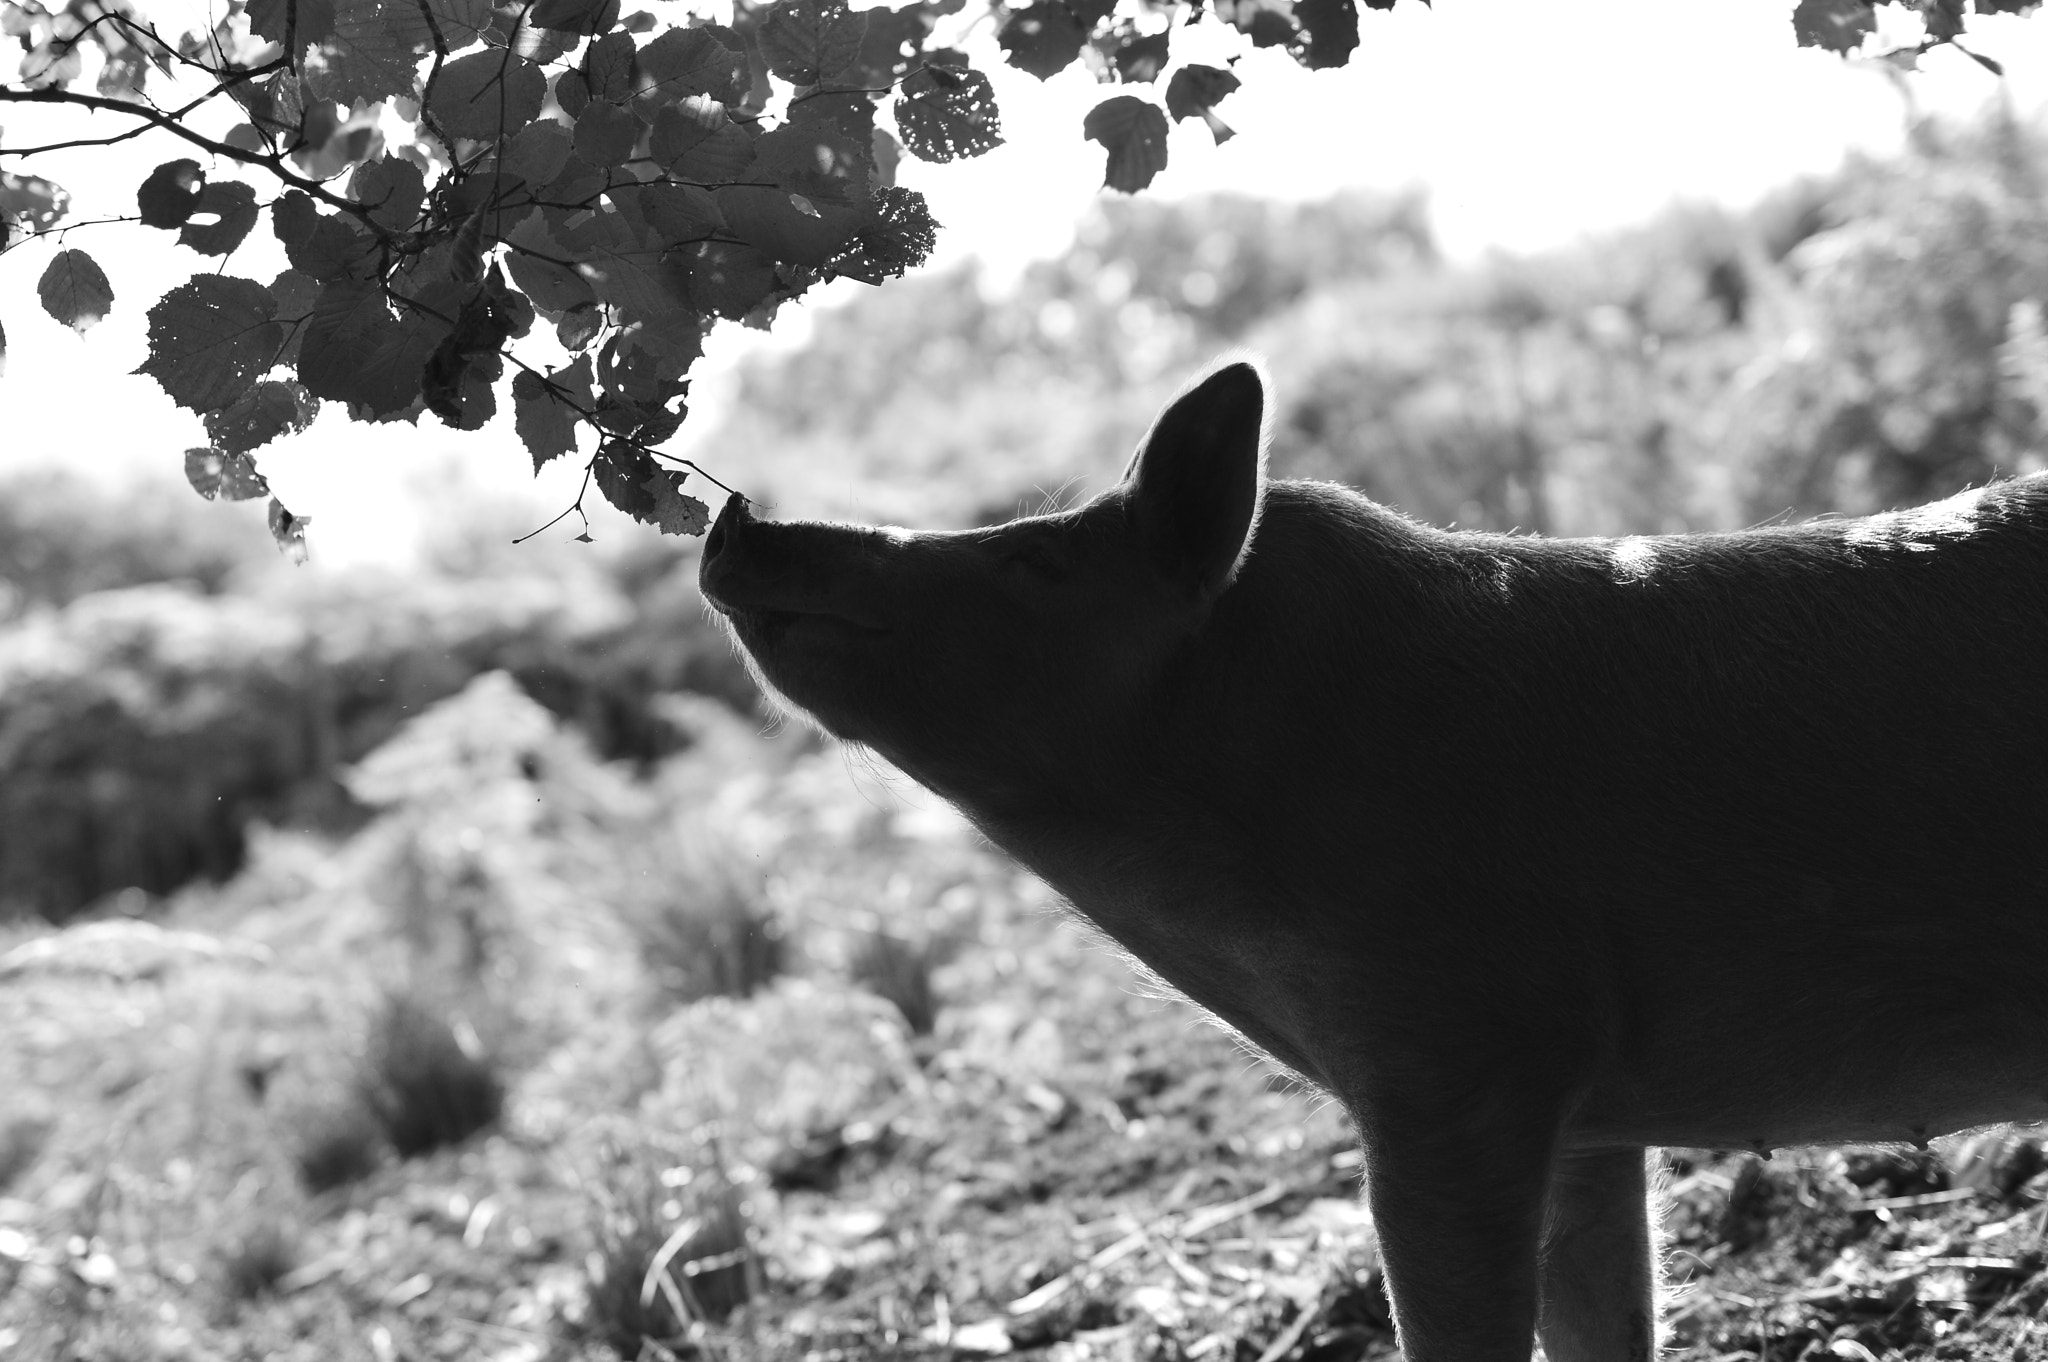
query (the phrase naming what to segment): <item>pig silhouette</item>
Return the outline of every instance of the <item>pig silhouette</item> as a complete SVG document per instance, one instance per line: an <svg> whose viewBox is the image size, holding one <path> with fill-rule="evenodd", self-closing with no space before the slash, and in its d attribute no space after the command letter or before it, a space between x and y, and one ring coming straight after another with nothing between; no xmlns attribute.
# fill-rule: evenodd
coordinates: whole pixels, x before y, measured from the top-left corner
<svg viewBox="0 0 2048 1362"><path fill-rule="evenodd" d="M1077 510L945 534L757 519L734 497L708 535L700 582L765 687L834 735L869 747L950 802L1160 975L1272 1056L1341 1098L1355 1119L1400 1340L1411 1362L1526 1360L1536 1332L1553 1362L1640 1362L1655 1355L1656 1250L1646 1203L1645 1148L1910 1140L1974 1125L2048 1118L2048 476L2006 481L1911 511L1725 534L1574 540L1438 531L1337 486L1266 478L1267 380L1252 361L1218 366L1165 407L1119 484Z"/></svg>

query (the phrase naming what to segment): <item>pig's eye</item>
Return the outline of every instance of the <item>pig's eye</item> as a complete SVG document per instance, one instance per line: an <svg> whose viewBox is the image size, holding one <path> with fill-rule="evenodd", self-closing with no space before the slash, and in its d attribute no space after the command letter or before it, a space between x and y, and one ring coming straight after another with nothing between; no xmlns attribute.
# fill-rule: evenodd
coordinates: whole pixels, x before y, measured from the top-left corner
<svg viewBox="0 0 2048 1362"><path fill-rule="evenodd" d="M1065 565L1043 547L1036 545L1028 545L1010 551L1005 557L1005 568L1021 569L1040 579L1054 583L1064 582L1068 575Z"/></svg>

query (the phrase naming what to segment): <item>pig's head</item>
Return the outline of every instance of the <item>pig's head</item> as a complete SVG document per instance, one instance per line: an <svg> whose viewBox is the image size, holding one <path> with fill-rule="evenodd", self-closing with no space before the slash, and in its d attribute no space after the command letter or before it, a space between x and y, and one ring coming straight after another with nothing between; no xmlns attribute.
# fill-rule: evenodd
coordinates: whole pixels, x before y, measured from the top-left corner
<svg viewBox="0 0 2048 1362"><path fill-rule="evenodd" d="M871 747L923 783L977 812L996 816L1136 761L1158 692L1245 562L1263 503L1266 387L1256 366L1240 361L1218 367L1164 409L1119 484L1081 508L984 529L938 532L757 520L738 496L729 501L708 535L699 579L708 602L723 616L763 686L834 734Z"/></svg>

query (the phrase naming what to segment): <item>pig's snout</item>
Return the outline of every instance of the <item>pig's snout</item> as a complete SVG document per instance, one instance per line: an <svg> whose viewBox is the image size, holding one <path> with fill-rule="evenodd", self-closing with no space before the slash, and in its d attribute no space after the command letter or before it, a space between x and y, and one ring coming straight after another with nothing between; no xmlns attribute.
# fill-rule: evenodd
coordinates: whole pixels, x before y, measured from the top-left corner
<svg viewBox="0 0 2048 1362"><path fill-rule="evenodd" d="M838 527L764 522L754 518L744 497L731 495L707 536L700 571L700 588L713 607L724 613L748 612L771 616L807 616L831 618L869 630L881 629L871 600L863 599L863 585L871 575L863 572L857 532Z"/></svg>

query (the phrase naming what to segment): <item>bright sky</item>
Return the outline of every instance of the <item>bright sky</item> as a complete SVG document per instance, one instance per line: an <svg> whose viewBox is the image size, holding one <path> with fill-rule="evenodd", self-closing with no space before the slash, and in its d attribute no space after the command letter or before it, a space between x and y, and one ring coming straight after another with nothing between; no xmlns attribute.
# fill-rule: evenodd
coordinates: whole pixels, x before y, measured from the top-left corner
<svg viewBox="0 0 2048 1362"><path fill-rule="evenodd" d="M1302 198L1354 186L1426 186L1441 239L1453 254L1535 249L1639 219L1679 196L1742 204L1801 171L1829 169L1851 148L1887 149L1900 139L1902 99L1883 75L1792 44L1789 0L1440 0L1434 9L1404 0L1391 13L1361 13L1362 44L1347 69L1307 74L1278 52L1251 53L1237 67L1245 86L1218 108L1239 136L1218 149L1196 119L1176 127L1156 193L1175 197L1223 188ZM68 243L92 250L115 283L115 313L81 340L42 313L33 288L53 246L37 245L0 256L0 324L8 333L8 369L0 381L0 469L55 461L112 473L181 468L184 448L205 442L199 421L131 371L143 360L147 304L206 264L149 229L116 225L77 232ZM447 487L452 468L492 492L532 499L537 525L574 499L576 473L561 466L536 482L506 414L481 433L454 433L426 416L419 426L356 427L331 410L303 437L259 451L259 463L286 506L313 518L312 549L320 561L405 560L437 514L424 486ZM1009 144L973 163L927 167L906 159L902 182L924 191L943 229L934 267L979 254L997 279L1062 246L1099 190L1101 149L1080 139L1082 116L1105 92L1077 65L1045 84L987 58ZM55 178L74 192L78 218L133 211L133 186L147 167L181 153L162 138L130 142L116 177L92 153L0 164ZM2031 114L2048 102L2048 22L1972 16L1973 47L2003 62L2015 106ZM1998 82L1962 55L1942 53L1911 79L1914 98L1926 109L1965 114L1998 94ZM693 425L701 431L729 388L720 378L759 337L723 327L700 366ZM0 106L6 146L65 134L49 111ZM265 225L229 264L230 271L267 280L284 262ZM1176 58L1201 59L1196 42L1226 35L1208 24L1176 31ZM729 482L744 483L744 450L703 451ZM594 516L598 536L630 532L606 507ZM841 282L811 306L828 306L862 287ZM786 308L782 341L802 331ZM122 123L112 114L89 126L102 133Z"/></svg>

